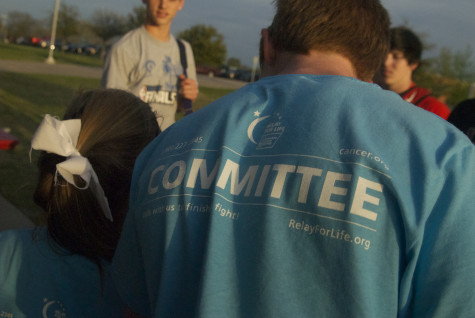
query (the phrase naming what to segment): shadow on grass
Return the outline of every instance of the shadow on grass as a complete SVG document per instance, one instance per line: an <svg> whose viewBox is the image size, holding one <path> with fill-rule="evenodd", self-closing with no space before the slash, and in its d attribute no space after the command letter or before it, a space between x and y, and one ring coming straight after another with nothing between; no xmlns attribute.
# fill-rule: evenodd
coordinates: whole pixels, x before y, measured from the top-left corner
<svg viewBox="0 0 475 318"><path fill-rule="evenodd" d="M0 43L0 59L9 60L44 62L48 56L49 52L48 49L23 45ZM53 56L57 63L70 64L93 67L103 67L103 61L97 56L91 56L78 54L59 51L55 51Z"/></svg>
<svg viewBox="0 0 475 318"><path fill-rule="evenodd" d="M31 75L14 73L0 72L0 128L8 127L13 135L19 139L19 144L12 150L0 150L0 193L37 224L39 211L32 199L33 192L37 181L36 159L38 154L35 150L32 154L32 160L30 164L29 155L31 137L45 114L62 117L67 105L76 92L80 89L90 89L99 87L99 80L61 76L45 75Z"/></svg>
<svg viewBox="0 0 475 318"><path fill-rule="evenodd" d="M0 150L0 193L34 222L38 224L40 211L33 202L32 197L37 180L36 161L38 154L35 150L32 154L32 163L29 159L30 141L35 130L45 114L62 117L66 107L71 99L78 90L96 89L100 87L100 79L83 78L53 75L12 73L8 72L0 72L0 127L8 127L19 140L19 144L12 150ZM233 89L222 89L201 87L199 95L193 106L195 111L206 106L213 101L233 91ZM183 117L183 113L177 113L177 120Z"/></svg>

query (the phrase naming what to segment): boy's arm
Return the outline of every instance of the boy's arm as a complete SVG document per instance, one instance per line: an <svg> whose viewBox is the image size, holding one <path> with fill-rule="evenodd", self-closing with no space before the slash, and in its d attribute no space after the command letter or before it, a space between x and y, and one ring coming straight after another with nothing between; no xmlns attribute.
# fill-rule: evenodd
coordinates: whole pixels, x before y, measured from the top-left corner
<svg viewBox="0 0 475 318"><path fill-rule="evenodd" d="M101 84L103 88L113 88L118 89L129 90L128 83L128 79L126 59L121 52L121 50L116 47L112 47L110 52L106 57L102 76L102 80Z"/></svg>

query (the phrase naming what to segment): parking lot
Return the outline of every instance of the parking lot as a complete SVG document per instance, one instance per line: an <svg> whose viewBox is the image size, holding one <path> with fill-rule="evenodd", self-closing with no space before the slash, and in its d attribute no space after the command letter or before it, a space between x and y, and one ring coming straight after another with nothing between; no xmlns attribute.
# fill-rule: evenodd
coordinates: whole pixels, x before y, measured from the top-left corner
<svg viewBox="0 0 475 318"><path fill-rule="evenodd" d="M102 75L102 68L75 65L71 64L49 64L38 62L19 61L7 60L0 60L0 71L38 74L44 74L63 75L83 77L100 78ZM237 80L233 80L219 77L210 77L206 75L198 74L198 81L200 86L209 87L222 88L237 89L247 84L247 82Z"/></svg>

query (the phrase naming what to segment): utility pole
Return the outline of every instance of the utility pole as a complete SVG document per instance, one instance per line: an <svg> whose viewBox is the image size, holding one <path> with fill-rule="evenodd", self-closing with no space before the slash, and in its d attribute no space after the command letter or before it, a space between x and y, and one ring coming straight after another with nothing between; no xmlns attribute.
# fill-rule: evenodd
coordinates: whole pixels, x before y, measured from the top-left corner
<svg viewBox="0 0 475 318"><path fill-rule="evenodd" d="M6 28L8 16L7 14L2 14L0 17L2 24L2 28L1 32L2 40L4 43L8 43L8 35L7 26Z"/></svg>
<svg viewBox="0 0 475 318"><path fill-rule="evenodd" d="M53 57L53 53L55 49L55 41L57 24L59 8L59 4L60 0L55 0L55 4L53 18L52 28L50 41L48 58L45 61L45 63L50 64L55 64L55 61Z"/></svg>
<svg viewBox="0 0 475 318"><path fill-rule="evenodd" d="M251 76L251 82L254 82L257 70L257 66L259 61L259 58L256 56L254 56L253 61L253 66Z"/></svg>

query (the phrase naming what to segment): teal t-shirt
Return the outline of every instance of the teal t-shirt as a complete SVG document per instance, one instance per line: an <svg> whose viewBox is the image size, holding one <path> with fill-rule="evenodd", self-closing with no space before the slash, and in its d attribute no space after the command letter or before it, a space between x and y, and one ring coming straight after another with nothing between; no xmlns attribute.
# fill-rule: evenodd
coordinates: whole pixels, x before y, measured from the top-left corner
<svg viewBox="0 0 475 318"><path fill-rule="evenodd" d="M46 236L46 232L44 228L35 230L12 230L0 232L0 317L5 318L35 317L48 318L123 317L124 308L113 287L107 265L105 264L102 284L101 282L97 265L84 257L70 254L51 245Z"/></svg>
<svg viewBox="0 0 475 318"><path fill-rule="evenodd" d="M136 163L131 194L130 209L113 263L113 276L120 294L132 310L146 316L163 317L474 317L475 225L473 191L475 183L475 149L466 136L437 116L408 104L395 94L355 79L336 76L285 75L266 78L242 88L176 123L155 139L141 154Z"/></svg>

